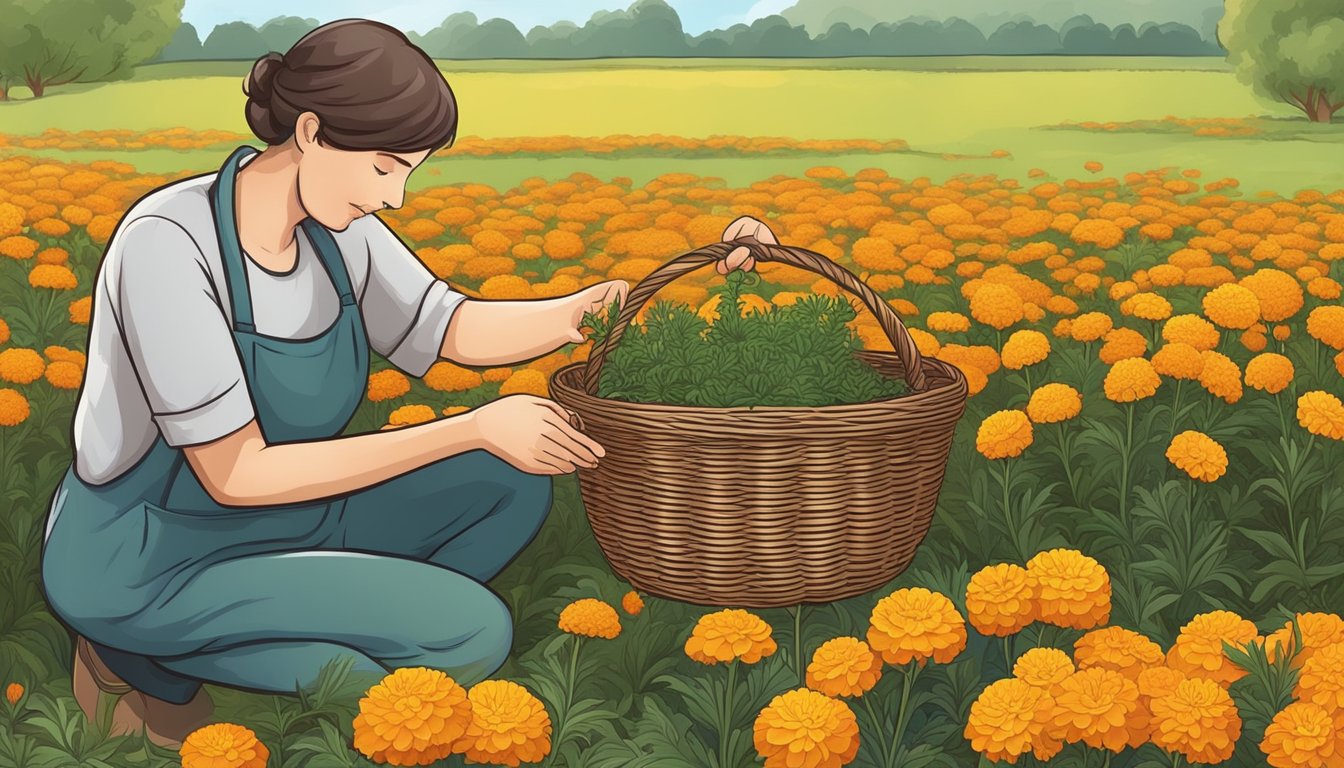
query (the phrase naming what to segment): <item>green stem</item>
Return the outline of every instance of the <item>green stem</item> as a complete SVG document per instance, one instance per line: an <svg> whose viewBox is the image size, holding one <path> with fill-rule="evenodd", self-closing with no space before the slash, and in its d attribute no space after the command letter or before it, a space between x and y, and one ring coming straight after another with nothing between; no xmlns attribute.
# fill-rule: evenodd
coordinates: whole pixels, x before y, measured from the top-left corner
<svg viewBox="0 0 1344 768"><path fill-rule="evenodd" d="M1030 402L1033 390L1030 371L1031 367L1027 366L1022 369L1025 382L1027 402Z"/></svg>
<svg viewBox="0 0 1344 768"><path fill-rule="evenodd" d="M1128 507L1130 462L1132 450L1133 419L1134 405L1131 403L1126 405L1126 433L1121 470L1121 482L1119 490L1120 498L1120 509L1122 523L1127 531L1129 530Z"/></svg>
<svg viewBox="0 0 1344 768"><path fill-rule="evenodd" d="M801 639L802 625L801 617L803 608L802 604L798 604L794 608L794 655L797 665L797 669L800 687L806 687L806 666L803 659L802 652L802 643Z"/></svg>
<svg viewBox="0 0 1344 768"><path fill-rule="evenodd" d="M732 727L732 717L734 710L734 692L737 660L729 661L728 677L720 735L719 768L728 768L729 735Z"/></svg>
<svg viewBox="0 0 1344 768"><path fill-rule="evenodd" d="M1007 528L1006 532L1019 556L1023 557L1019 541L1017 528L1012 518L1010 493L1011 485L1011 466L1012 458L1004 458L1003 463L1003 471L1001 476L1003 499L1003 512Z"/></svg>
<svg viewBox="0 0 1344 768"><path fill-rule="evenodd" d="M1172 768L1179 768L1181 761L1181 754L1174 752L1171 753L1172 761Z"/></svg>
<svg viewBox="0 0 1344 768"><path fill-rule="evenodd" d="M1038 635L1037 640L1036 647L1043 647L1043 641L1045 630L1045 622L1040 622L1038 626Z"/></svg>
<svg viewBox="0 0 1344 768"><path fill-rule="evenodd" d="M883 723L873 707L871 696L864 695L860 697L871 722L872 731L875 733L880 733L884 731L882 728ZM884 739L876 739L875 742L881 766L889 764L889 754L890 748Z"/></svg>
<svg viewBox="0 0 1344 768"><path fill-rule="evenodd" d="M580 639L578 635L571 635L571 654L568 669L568 673L565 680L564 705L563 711L559 713L558 722L553 743L553 748L547 761L548 766L559 751L559 747L563 742L573 698L580 646Z"/></svg>
<svg viewBox="0 0 1344 768"><path fill-rule="evenodd" d="M1012 677L1013 664L1013 660L1011 648L1011 636L1006 636L1001 639L1006 667L1006 674Z"/></svg>
<svg viewBox="0 0 1344 768"><path fill-rule="evenodd" d="M1181 394L1183 379L1177 379L1176 384L1170 426L1168 441L1168 446L1175 435L1177 428L1177 424L1180 408Z"/></svg>
<svg viewBox="0 0 1344 768"><path fill-rule="evenodd" d="M896 768L893 763L895 756L901 749L904 737L904 733L908 720L908 705L909 695L913 680L917 676L919 669L918 662L913 662L904 669L904 676L902 691L893 739L890 752L888 756L888 768Z"/></svg>

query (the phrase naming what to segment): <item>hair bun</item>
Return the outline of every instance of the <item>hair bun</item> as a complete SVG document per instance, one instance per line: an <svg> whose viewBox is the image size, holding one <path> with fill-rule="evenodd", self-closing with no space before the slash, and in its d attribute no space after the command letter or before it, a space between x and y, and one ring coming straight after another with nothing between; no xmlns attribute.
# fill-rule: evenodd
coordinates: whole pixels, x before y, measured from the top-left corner
<svg viewBox="0 0 1344 768"><path fill-rule="evenodd" d="M245 83L244 91L252 101L264 106L269 104L274 90L275 78L280 69L284 66L284 55L273 51L267 53L258 59L254 64Z"/></svg>

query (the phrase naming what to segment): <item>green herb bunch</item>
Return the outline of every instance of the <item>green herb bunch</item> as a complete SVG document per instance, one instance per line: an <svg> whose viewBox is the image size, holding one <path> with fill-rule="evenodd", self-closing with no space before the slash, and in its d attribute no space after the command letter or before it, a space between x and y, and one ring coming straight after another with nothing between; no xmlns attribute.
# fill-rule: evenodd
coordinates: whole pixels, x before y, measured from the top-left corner
<svg viewBox="0 0 1344 768"><path fill-rule="evenodd" d="M742 288L760 281L759 275L730 272L720 293L719 319L710 324L686 304L662 299L651 304L643 323L629 327L602 367L597 394L603 398L633 402L712 407L787 406L810 407L868 402L893 398L906 393L904 382L884 376L854 355L863 347L859 336L847 325L858 313L846 298L809 294L793 304L741 316ZM621 309L619 297L608 306L604 318L587 313L583 322L595 344L600 344L613 330Z"/></svg>

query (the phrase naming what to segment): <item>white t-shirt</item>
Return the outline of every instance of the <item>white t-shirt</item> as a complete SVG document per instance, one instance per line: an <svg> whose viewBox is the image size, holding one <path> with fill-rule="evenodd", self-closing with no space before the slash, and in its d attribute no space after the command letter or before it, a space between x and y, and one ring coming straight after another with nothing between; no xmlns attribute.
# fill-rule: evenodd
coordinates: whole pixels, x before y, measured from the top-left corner
<svg viewBox="0 0 1344 768"><path fill-rule="evenodd" d="M91 485L109 482L131 467L149 450L159 432L172 447L207 443L238 430L256 417L231 329L232 309L208 196L216 172L167 184L138 200L119 222L100 265L92 300L86 375L76 408L73 435L76 474ZM450 318L466 296L437 278L381 219L367 214L333 235L343 257L372 349L410 376L420 377L437 361ZM244 255L257 333L286 338L308 338L330 327L338 315L339 298L310 240L298 227L298 264L287 274L266 270Z"/></svg>

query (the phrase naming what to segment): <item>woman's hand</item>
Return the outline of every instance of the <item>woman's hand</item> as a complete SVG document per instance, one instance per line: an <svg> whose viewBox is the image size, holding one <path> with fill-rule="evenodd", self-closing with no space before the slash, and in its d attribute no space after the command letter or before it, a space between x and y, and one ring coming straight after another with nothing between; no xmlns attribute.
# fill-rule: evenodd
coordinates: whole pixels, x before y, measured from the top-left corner
<svg viewBox="0 0 1344 768"><path fill-rule="evenodd" d="M619 296L623 307L630 288L628 282L621 280L609 280L594 284L567 297L565 317L567 322L567 340L574 343L581 343L586 341L581 329L585 313L591 312L597 314Z"/></svg>
<svg viewBox="0 0 1344 768"><path fill-rule="evenodd" d="M515 394L496 399L469 411L476 437L487 450L518 469L535 474L567 474L575 471L577 467L593 468L606 451L602 446L572 426L570 412L552 400L531 395Z"/></svg>
<svg viewBox="0 0 1344 768"><path fill-rule="evenodd" d="M751 236L761 243L778 245L778 240L766 223L749 216L742 216L730 223L722 235L722 242L731 242L744 236ZM725 275L736 269L754 270L755 260L747 246L743 245L733 249L715 265L718 273Z"/></svg>

